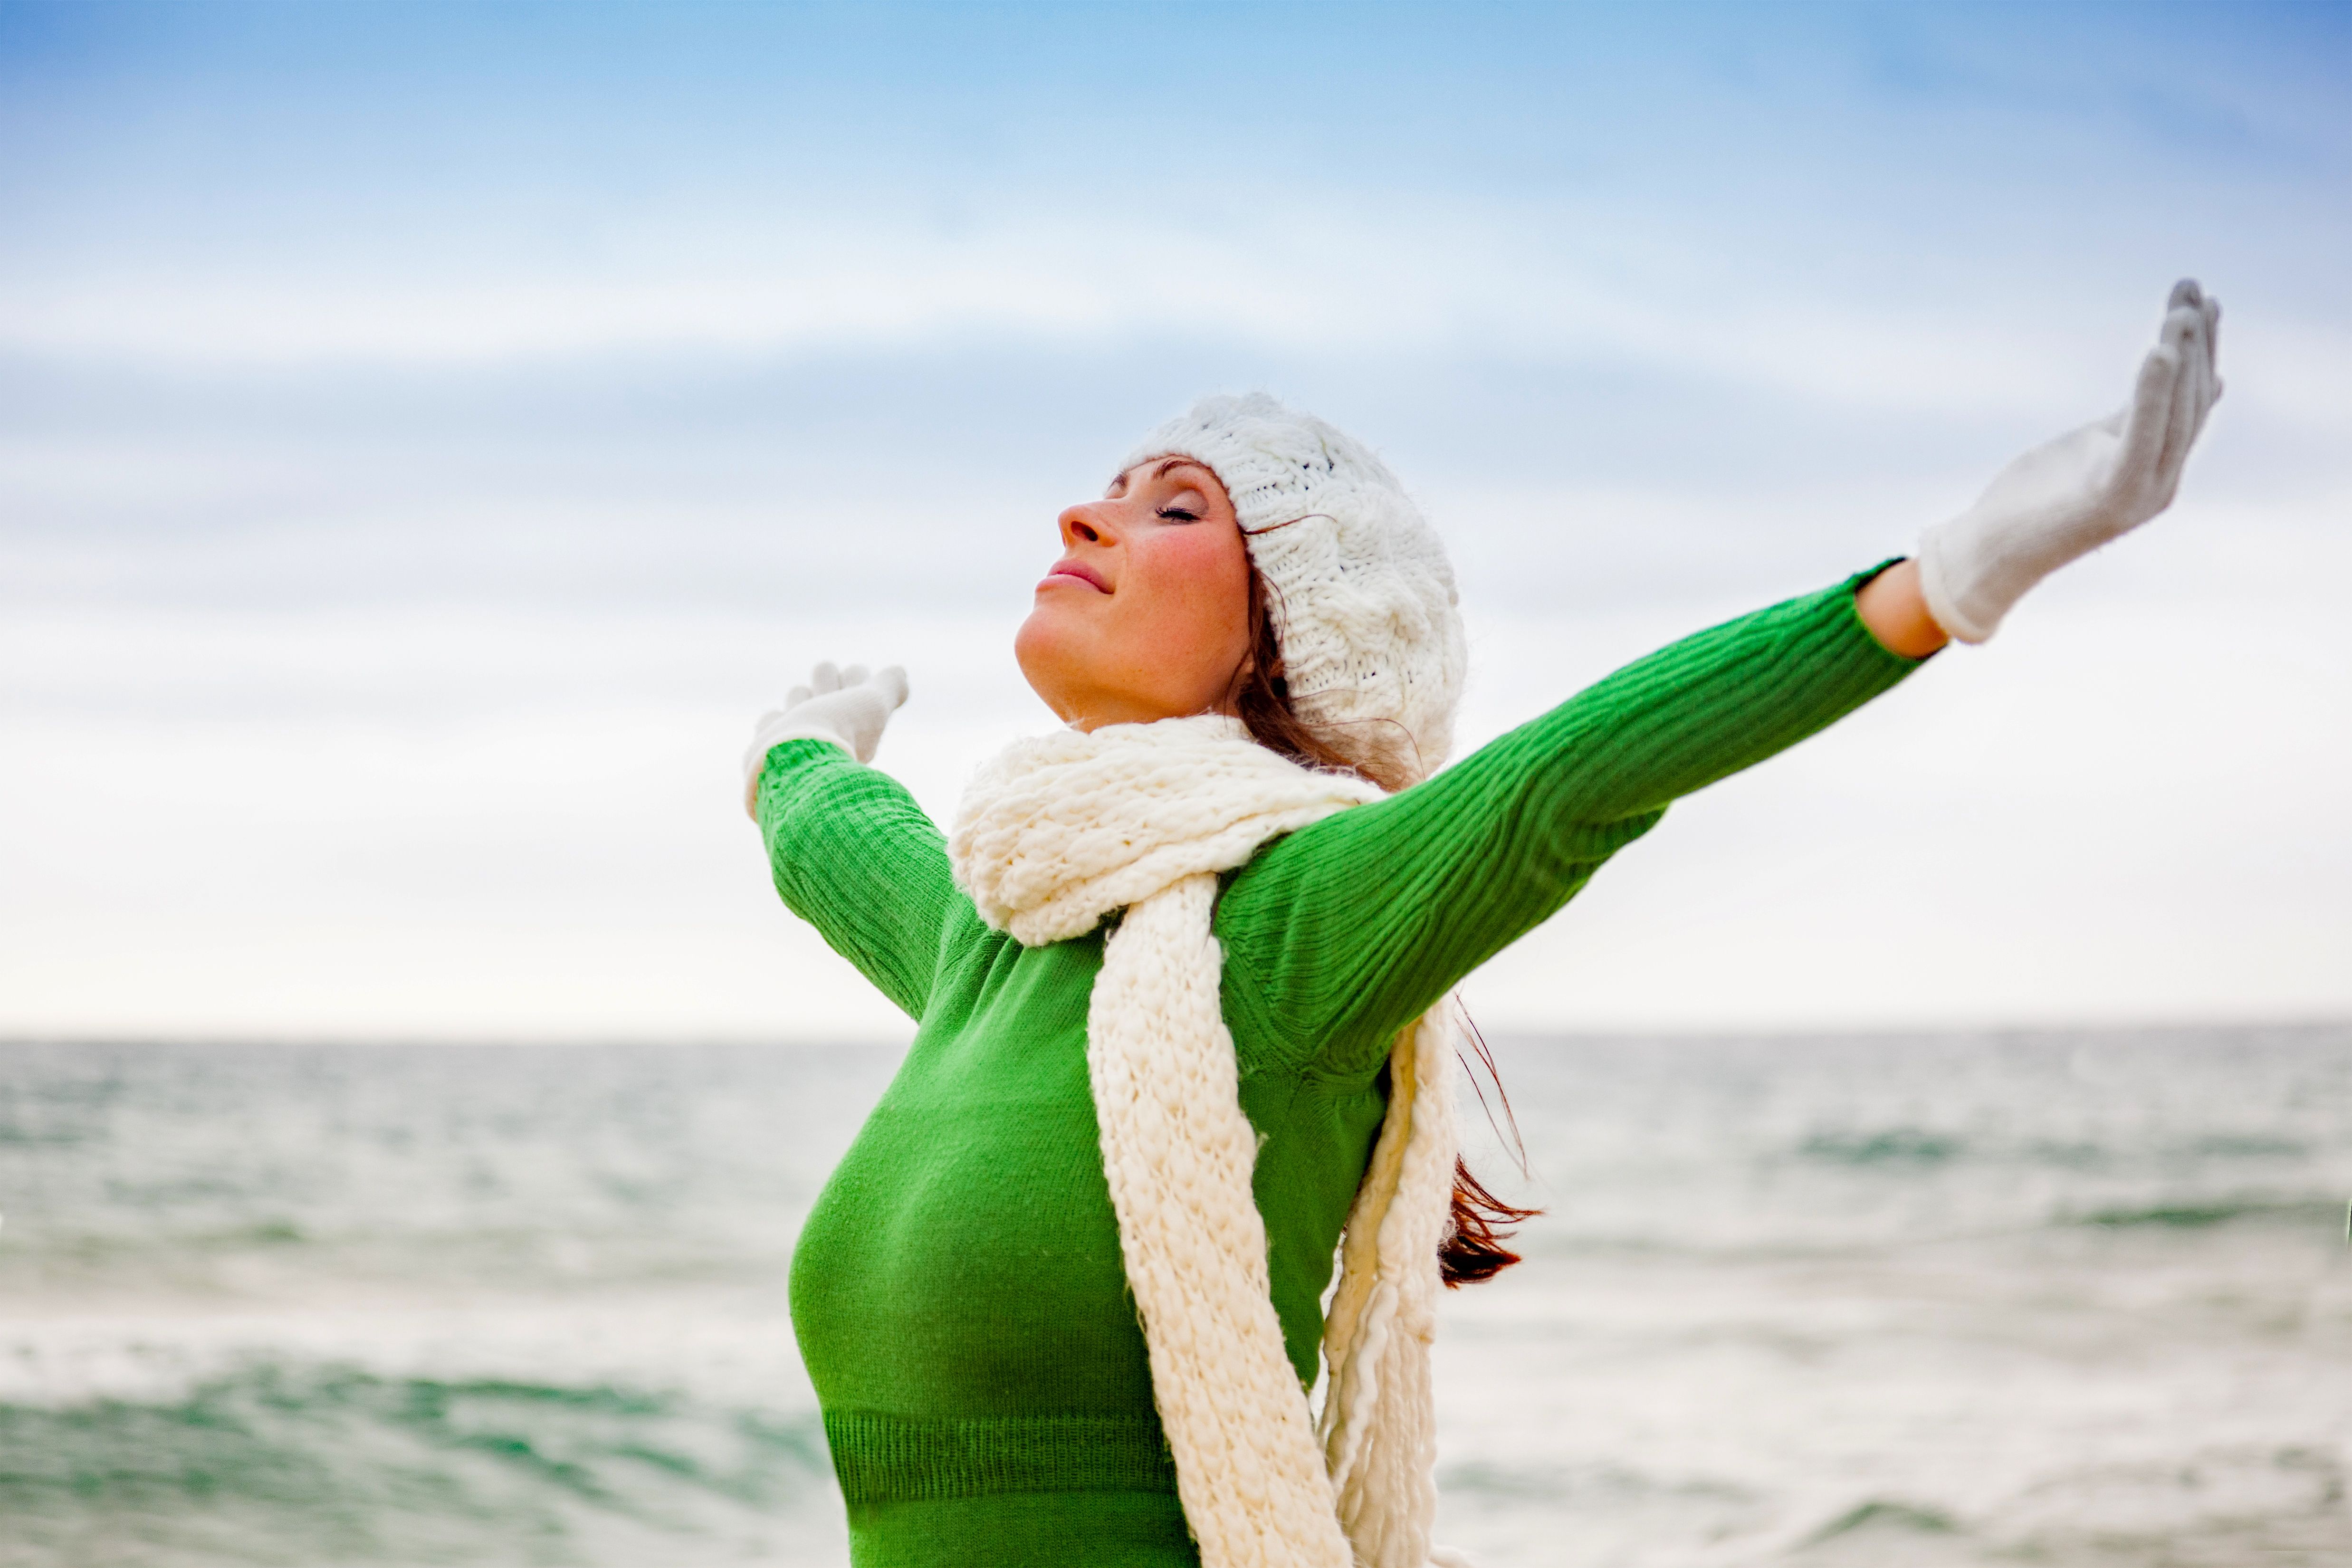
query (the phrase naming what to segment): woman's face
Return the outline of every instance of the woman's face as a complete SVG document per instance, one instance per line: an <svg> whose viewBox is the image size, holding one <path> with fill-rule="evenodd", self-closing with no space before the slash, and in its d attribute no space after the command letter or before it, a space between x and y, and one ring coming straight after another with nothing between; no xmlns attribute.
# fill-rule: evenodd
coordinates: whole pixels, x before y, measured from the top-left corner
<svg viewBox="0 0 2352 1568"><path fill-rule="evenodd" d="M1035 590L1034 608L1015 637L1015 654L1030 684L1056 714L1080 730L1230 710L1234 679L1249 649L1249 559L1230 499L1212 470L1186 458L1156 458L1115 478L1103 500L1071 506L1058 519L1064 554Z"/></svg>

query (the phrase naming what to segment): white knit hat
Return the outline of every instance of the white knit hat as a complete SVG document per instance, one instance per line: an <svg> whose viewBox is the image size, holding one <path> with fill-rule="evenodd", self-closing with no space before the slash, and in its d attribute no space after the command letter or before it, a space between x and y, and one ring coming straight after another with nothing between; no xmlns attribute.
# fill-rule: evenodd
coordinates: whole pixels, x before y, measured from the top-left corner
<svg viewBox="0 0 2352 1568"><path fill-rule="evenodd" d="M1153 457L1181 455L1209 466L1230 494L1255 566L1274 590L1272 610L1291 701L1299 717L1344 756L1420 778L1444 761L1467 662L1455 582L1442 543L1392 474L1370 449L1320 419L1288 408L1267 394L1208 396L1149 435L1121 466L1121 472Z"/></svg>

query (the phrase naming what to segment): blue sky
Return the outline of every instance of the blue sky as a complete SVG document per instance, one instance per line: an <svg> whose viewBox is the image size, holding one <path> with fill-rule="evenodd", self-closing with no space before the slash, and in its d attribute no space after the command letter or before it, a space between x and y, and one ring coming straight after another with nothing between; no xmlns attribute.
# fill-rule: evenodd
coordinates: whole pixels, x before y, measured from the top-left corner
<svg viewBox="0 0 2352 1568"><path fill-rule="evenodd" d="M2227 399L2175 517L2050 587L1991 649L1957 654L1843 731L1686 805L1570 911L1473 984L1489 1016L1522 1028L2304 1015L2352 1009L2342 963L2352 677L2338 633L2352 468L2352 5L991 6L0 5L0 739L22 763L1 787L0 1031L174 1034L877 1034L901 1029L765 892L745 827L724 809L739 731L814 657L901 658L918 691L884 755L940 815L986 750L1040 718L1006 652L1058 507L1092 488L1137 431L1202 389L1268 385L1370 437L1421 492L1461 560L1477 663L1468 728L1489 735L1658 641L1896 553L2021 447L2115 405L2173 277L2194 271L2225 299Z"/></svg>

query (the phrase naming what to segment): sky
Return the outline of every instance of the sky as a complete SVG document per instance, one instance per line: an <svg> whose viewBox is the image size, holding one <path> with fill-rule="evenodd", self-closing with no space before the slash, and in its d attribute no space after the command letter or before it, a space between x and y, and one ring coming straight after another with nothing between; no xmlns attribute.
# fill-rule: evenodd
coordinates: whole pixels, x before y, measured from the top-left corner
<svg viewBox="0 0 2352 1568"><path fill-rule="evenodd" d="M2223 400L2171 514L2044 585L1985 648L1956 648L1832 732L1682 804L1554 920L1467 983L1491 1030L1917 1027L2337 1017L2352 1013L2352 5L1475 6L0 3L0 1037L176 1038L905 1039L911 1027L776 901L737 792L750 724L819 658L906 664L914 688L878 758L945 822L970 770L1012 736L1050 726L1009 653L1061 506L1093 494L1138 434L1206 390L1272 389L1370 440L1418 495L1458 561L1474 661L1463 734L1481 742L1669 639L1900 555L2021 449L2118 405L2175 277L2196 275L2224 301Z"/></svg>

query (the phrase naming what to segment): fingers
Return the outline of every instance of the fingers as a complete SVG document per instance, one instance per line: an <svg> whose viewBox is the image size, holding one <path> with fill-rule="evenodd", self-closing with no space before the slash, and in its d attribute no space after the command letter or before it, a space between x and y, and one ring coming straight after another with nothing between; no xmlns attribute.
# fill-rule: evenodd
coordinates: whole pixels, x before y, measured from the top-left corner
<svg viewBox="0 0 2352 1568"><path fill-rule="evenodd" d="M2210 359L2206 347L2205 320L2200 302L2174 309L2167 318L2161 340L2177 357L2179 368L2174 381L2164 444L2156 462L2155 494L2159 502L2168 504L2210 400Z"/></svg>
<svg viewBox="0 0 2352 1568"><path fill-rule="evenodd" d="M785 708L794 707L818 697L869 686L887 701L886 712L894 710L906 702L909 689L904 668L893 665L870 673L863 664L837 667L829 661L815 665L808 683L793 687L786 698Z"/></svg>
<svg viewBox="0 0 2352 1568"><path fill-rule="evenodd" d="M2165 320L2159 330L2160 341L2172 341L2175 331L2185 325L2201 329L2201 341L2210 370L2218 348L2221 305L2217 298L2205 294L2194 279L2184 279L2175 284L2168 299ZM2200 320L2194 324L2183 323L2183 312L2194 312Z"/></svg>
<svg viewBox="0 0 2352 1568"><path fill-rule="evenodd" d="M903 668L893 665L853 684L845 680L842 691L845 699L854 698L866 711L870 711L877 725L886 722L889 715L905 703L908 694L908 684Z"/></svg>
<svg viewBox="0 0 2352 1568"><path fill-rule="evenodd" d="M2127 491L2136 489L2153 477L2163 452L2180 363L2178 352L2161 342L2142 360L2132 400L2126 414L2122 446L2111 482Z"/></svg>
<svg viewBox="0 0 2352 1568"><path fill-rule="evenodd" d="M2222 395L2223 385L2218 372L2218 338L2221 310L2219 300L2208 297L2203 303L2203 312L2206 323L2205 342L2209 391L2199 422L2200 433L2204 417Z"/></svg>
<svg viewBox="0 0 2352 1568"><path fill-rule="evenodd" d="M2202 363L2198 367L2200 399L2191 440L2223 389L2218 372L2218 346L2221 308L2219 299L2204 293L2195 279L2184 279L2176 283L2168 300L2168 325L2174 312L2185 309L2196 310L2202 318Z"/></svg>

